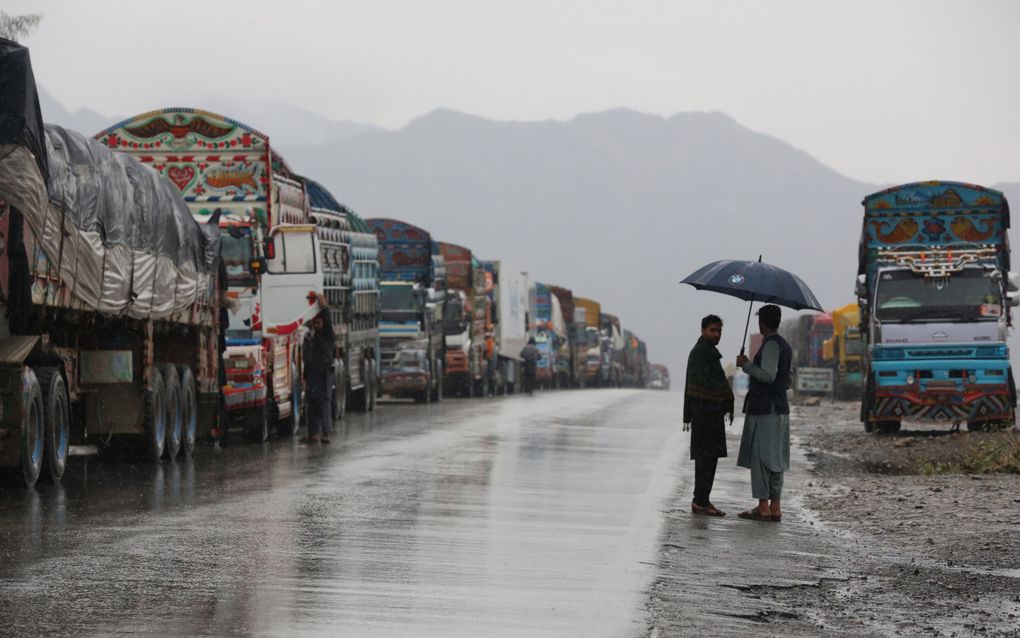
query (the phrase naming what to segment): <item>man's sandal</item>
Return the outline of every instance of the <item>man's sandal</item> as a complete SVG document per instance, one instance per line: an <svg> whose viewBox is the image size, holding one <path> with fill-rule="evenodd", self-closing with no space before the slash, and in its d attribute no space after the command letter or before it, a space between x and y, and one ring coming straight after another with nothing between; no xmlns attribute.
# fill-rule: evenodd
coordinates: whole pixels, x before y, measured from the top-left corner
<svg viewBox="0 0 1020 638"><path fill-rule="evenodd" d="M773 521L772 517L769 515L764 515L756 508L749 509L751 510L738 513L738 518L749 520L762 521Z"/></svg>
<svg viewBox="0 0 1020 638"><path fill-rule="evenodd" d="M720 517L725 516L725 512L718 509L713 505L702 506L692 503L691 505L692 509L692 513L697 514L716 517Z"/></svg>

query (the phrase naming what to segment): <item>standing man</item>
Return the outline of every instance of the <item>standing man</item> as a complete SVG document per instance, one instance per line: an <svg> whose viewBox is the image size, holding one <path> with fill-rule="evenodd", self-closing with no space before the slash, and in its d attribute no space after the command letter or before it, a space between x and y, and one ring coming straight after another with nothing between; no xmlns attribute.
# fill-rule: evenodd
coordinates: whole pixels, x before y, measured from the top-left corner
<svg viewBox="0 0 1020 638"><path fill-rule="evenodd" d="M737 515L741 518L777 522L782 519L781 496L784 472L789 469L789 406L787 391L791 384L792 348L778 333L782 312L777 305L765 305L758 312L760 331L764 340L752 363L742 353L736 360L737 366L750 376L749 386L744 405L745 420L738 457L738 466L751 469L752 496L758 500L758 506Z"/></svg>
<svg viewBox="0 0 1020 638"><path fill-rule="evenodd" d="M524 384L525 392L532 396L537 372L537 363L541 356L536 344L534 337L530 337L526 346L522 350L519 357L523 360Z"/></svg>
<svg viewBox="0 0 1020 638"><path fill-rule="evenodd" d="M329 374L334 367L335 349L335 336L329 308L323 293L309 293L308 300L318 304L319 311L309 323L312 332L306 337L303 347L303 363L307 402L308 434L302 442L316 442L329 443L332 420L332 412L328 394Z"/></svg>
<svg viewBox="0 0 1020 638"><path fill-rule="evenodd" d="M719 457L727 457L725 426L724 418L727 413L732 424L734 408L734 396L720 361L722 356L716 348L721 338L722 322L720 317L710 314L701 320L701 336L690 353L687 365L683 420L685 430L691 430L691 458L695 463L695 478L694 495L691 507L693 513L714 516L725 516L724 512L716 508L709 500Z"/></svg>

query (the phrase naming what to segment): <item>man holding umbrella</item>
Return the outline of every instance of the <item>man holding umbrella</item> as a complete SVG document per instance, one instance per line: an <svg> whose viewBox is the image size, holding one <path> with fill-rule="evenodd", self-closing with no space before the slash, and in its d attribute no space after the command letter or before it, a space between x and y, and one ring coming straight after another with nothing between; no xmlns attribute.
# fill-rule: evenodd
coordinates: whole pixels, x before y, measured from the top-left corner
<svg viewBox="0 0 1020 638"><path fill-rule="evenodd" d="M685 430L691 429L691 457L695 464L695 477L694 496L691 506L693 513L714 516L725 516L710 501L710 494L714 481L718 458L727 456L724 415L728 414L732 424L734 405L734 396L720 361L722 357L717 348L721 337L722 321L718 316L709 314L701 320L701 336L689 356L686 374L683 421Z"/></svg>
<svg viewBox="0 0 1020 638"><path fill-rule="evenodd" d="M782 311L775 305L765 305L758 311L759 327L764 339L752 362L743 353L738 356L736 362L750 378L744 405L745 420L738 457L738 466L751 469L752 496L758 500L758 506L737 515L744 519L779 522L782 516L780 503L783 483L783 472L789 469L789 407L787 391L791 384L792 348L778 333Z"/></svg>

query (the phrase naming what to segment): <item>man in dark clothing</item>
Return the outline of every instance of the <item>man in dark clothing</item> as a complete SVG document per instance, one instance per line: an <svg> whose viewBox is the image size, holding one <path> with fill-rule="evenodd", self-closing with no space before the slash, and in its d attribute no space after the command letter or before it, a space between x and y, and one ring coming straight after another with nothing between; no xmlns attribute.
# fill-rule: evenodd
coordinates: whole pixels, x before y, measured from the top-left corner
<svg viewBox="0 0 1020 638"><path fill-rule="evenodd" d="M708 315L701 320L701 336L689 355L686 376L683 423L685 430L691 429L691 457L695 464L695 479L694 496L691 507L693 513L715 516L725 516L710 502L710 494L714 481L718 458L727 456L724 415L728 414L732 424L734 408L733 392L720 362L722 357L716 347L721 339L722 321L717 315Z"/></svg>
<svg viewBox="0 0 1020 638"><path fill-rule="evenodd" d="M520 356L524 363L523 369L524 375L524 384L525 392L532 396L537 372L537 364L541 356L536 344L534 337L532 337L521 351Z"/></svg>
<svg viewBox="0 0 1020 638"><path fill-rule="evenodd" d="M303 441L329 443L332 420L332 412L328 395L330 373L334 368L335 346L335 336L329 309L324 296L320 293L315 293L315 300L321 310L309 323L312 332L306 337L303 349L304 375L307 401L308 435ZM308 300L312 300L311 292Z"/></svg>

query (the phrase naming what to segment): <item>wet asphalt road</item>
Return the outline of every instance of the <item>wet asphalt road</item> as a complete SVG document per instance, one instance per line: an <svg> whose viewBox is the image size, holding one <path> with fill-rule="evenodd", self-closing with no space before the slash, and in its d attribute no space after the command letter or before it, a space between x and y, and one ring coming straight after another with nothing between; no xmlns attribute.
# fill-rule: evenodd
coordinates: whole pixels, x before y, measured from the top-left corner
<svg viewBox="0 0 1020 638"><path fill-rule="evenodd" d="M686 454L687 439L678 425L682 397L677 393L607 390L548 393L536 397L447 402L429 406L390 404L371 415L352 415L328 447L274 439L264 446L238 442L223 451L204 444L192 459L149 466L93 457L73 459L61 486L41 485L29 491L7 482L0 490L0 633L7 635L107 633L179 634L428 635L638 635L647 632L646 592L653 581L663 515L679 479L677 460Z"/></svg>

